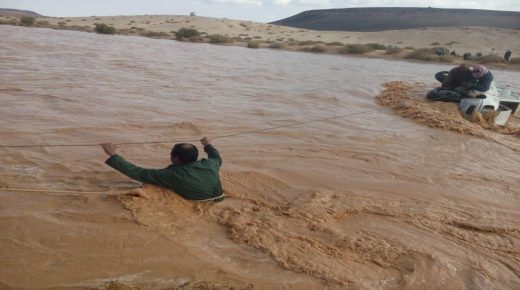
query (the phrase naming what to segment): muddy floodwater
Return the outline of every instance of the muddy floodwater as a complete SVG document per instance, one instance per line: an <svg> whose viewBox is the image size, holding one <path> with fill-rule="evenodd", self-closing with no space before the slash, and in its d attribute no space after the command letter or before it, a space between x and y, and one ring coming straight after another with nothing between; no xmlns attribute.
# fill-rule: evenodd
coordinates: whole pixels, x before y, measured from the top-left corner
<svg viewBox="0 0 520 290"><path fill-rule="evenodd" d="M385 60L179 42L136 37L96 35L82 32L0 26L0 177L0 289L98 289L109 280L144 289L169 289L201 281L236 289L520 289L520 155L511 139L508 146L496 140L439 128L432 128L401 116L375 102L385 83L398 80L434 87L433 73L451 68L447 65L389 61ZM13 145L125 143L130 142L168 141L172 143L120 146L120 154L137 165L150 168L167 167L171 146L177 141L196 140L203 136L215 137L337 116L345 117L216 139L212 142L224 158L221 177L227 199L215 204L187 202L169 191L135 182L103 164L107 157L99 146L41 147L4 147ZM520 72L492 70L496 80L518 92ZM131 191L135 196L117 197Z"/></svg>

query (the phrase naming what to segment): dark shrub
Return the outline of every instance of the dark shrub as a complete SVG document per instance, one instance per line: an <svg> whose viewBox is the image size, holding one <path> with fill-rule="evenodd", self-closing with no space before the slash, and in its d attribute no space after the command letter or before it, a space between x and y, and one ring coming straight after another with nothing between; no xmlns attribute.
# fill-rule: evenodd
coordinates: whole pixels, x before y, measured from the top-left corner
<svg viewBox="0 0 520 290"><path fill-rule="evenodd" d="M434 47L433 49L436 54L440 56L444 55L449 54L450 50L444 47Z"/></svg>
<svg viewBox="0 0 520 290"><path fill-rule="evenodd" d="M20 18L20 21L21 25L28 26L32 26L34 24L35 20L35 18L33 17L28 16L24 16Z"/></svg>
<svg viewBox="0 0 520 290"><path fill-rule="evenodd" d="M307 41L300 41L298 42L298 46L302 46L313 45L317 44L318 42L310 40L305 40Z"/></svg>
<svg viewBox="0 0 520 290"><path fill-rule="evenodd" d="M175 32L176 39L180 40L183 38L190 38L200 36L200 34L198 30L191 28L182 28Z"/></svg>
<svg viewBox="0 0 520 290"><path fill-rule="evenodd" d="M259 42L248 42L247 45L248 48L259 48Z"/></svg>
<svg viewBox="0 0 520 290"><path fill-rule="evenodd" d="M95 25L95 29L94 29L97 33L106 34L113 34L117 31L116 30L113 26L110 26L104 23L96 23Z"/></svg>
<svg viewBox="0 0 520 290"><path fill-rule="evenodd" d="M50 22L48 21L36 21L36 25L41 26L50 26Z"/></svg>
<svg viewBox="0 0 520 290"><path fill-rule="evenodd" d="M140 34L146 37L155 38L166 38L170 36L170 34L166 32L147 31L144 31L140 33Z"/></svg>
<svg viewBox="0 0 520 290"><path fill-rule="evenodd" d="M435 49L429 48L422 48L420 49L415 50L408 55L407 58L414 59L429 61L437 61L439 56L435 53Z"/></svg>
<svg viewBox="0 0 520 290"><path fill-rule="evenodd" d="M388 47L387 46L382 44L376 43L369 43L365 45L369 47L370 47L374 50L384 50Z"/></svg>
<svg viewBox="0 0 520 290"><path fill-rule="evenodd" d="M218 34L213 35L209 36L209 42L214 44L223 43L232 43L233 41L233 39L229 37Z"/></svg>
<svg viewBox="0 0 520 290"><path fill-rule="evenodd" d="M370 46L362 44L347 44L349 45L345 45L339 52L345 54L363 54L374 50L375 49Z"/></svg>
<svg viewBox="0 0 520 290"><path fill-rule="evenodd" d="M278 42L275 42L269 45L271 46L268 47L275 49L281 49L285 47L286 46L282 43Z"/></svg>
<svg viewBox="0 0 520 290"><path fill-rule="evenodd" d="M327 50L327 48L325 46L321 45L315 45L309 48L310 47L308 47L304 49L305 51L321 53L322 52L326 52Z"/></svg>

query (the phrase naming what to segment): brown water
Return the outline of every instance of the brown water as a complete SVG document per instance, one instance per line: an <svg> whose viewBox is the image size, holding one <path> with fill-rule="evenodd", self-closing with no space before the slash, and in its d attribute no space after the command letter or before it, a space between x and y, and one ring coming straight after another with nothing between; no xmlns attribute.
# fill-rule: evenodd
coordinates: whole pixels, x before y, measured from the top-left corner
<svg viewBox="0 0 520 290"><path fill-rule="evenodd" d="M223 157L222 180L228 199L214 205L190 203L165 190L149 186L135 190L139 185L102 164L107 157L99 147L0 148L0 288L27 289L95 289L112 280L144 289L164 289L201 281L220 287L268 289L520 289L520 161L515 136L493 130L471 135L457 127L469 125L463 120L431 128L399 116L374 101L385 82L399 80L434 85L433 74L447 66L268 50L260 50L119 36L106 36L77 32L0 26L0 144L5 145L102 143L198 139L375 109L372 113L214 140ZM171 144L121 146L121 155L143 167L166 167ZM494 70L495 79L519 92L519 73ZM421 112L411 117L427 124ZM131 191L140 197L116 197Z"/></svg>

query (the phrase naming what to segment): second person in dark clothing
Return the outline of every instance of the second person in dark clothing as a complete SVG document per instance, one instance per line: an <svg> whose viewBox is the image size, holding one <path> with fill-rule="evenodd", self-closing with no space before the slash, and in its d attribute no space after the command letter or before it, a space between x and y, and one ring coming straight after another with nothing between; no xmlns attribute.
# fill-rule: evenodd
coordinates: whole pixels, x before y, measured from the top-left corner
<svg viewBox="0 0 520 290"><path fill-rule="evenodd" d="M512 53L511 54L511 50L508 49L505 53L504 56L504 60L507 62L505 63L509 63L510 58Z"/></svg>
<svg viewBox="0 0 520 290"><path fill-rule="evenodd" d="M448 74L446 78L442 82L442 87L452 90L462 90L461 86L462 87L470 80L472 76L472 72L465 63L451 69Z"/></svg>
<svg viewBox="0 0 520 290"><path fill-rule="evenodd" d="M470 82L469 80L470 85L468 89L471 90L475 90L481 92L487 92L490 88L491 84L493 80L493 76L489 70L483 65L482 64L478 64L474 66L471 77Z"/></svg>

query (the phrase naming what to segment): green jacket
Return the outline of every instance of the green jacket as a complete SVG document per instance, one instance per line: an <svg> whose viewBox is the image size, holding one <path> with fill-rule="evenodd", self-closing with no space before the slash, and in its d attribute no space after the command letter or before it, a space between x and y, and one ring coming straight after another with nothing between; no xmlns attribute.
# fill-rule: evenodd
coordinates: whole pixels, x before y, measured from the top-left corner
<svg viewBox="0 0 520 290"><path fill-rule="evenodd" d="M193 200L203 200L222 196L223 192L219 176L219 171L222 161L218 151L210 144L204 146L204 150L208 155L208 159L204 159L191 163L179 166L171 165L163 169L146 169L138 167L127 161L122 157L116 154L106 160L106 164L133 179L141 182L165 187L174 191L186 199Z"/></svg>

